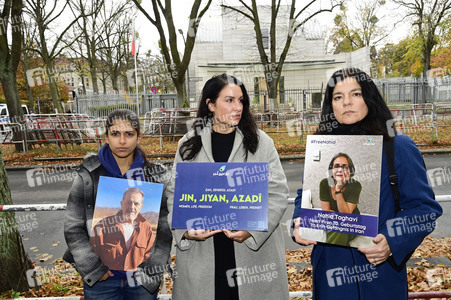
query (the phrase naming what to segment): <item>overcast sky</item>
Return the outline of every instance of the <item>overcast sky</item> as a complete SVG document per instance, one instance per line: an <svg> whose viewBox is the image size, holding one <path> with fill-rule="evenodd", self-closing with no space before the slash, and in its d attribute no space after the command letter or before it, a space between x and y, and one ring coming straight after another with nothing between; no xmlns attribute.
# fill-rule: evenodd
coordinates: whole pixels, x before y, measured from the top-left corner
<svg viewBox="0 0 451 300"><path fill-rule="evenodd" d="M150 49L154 55L159 54L158 42L159 38L157 30L141 12L136 9L135 13L137 17L135 24L135 28L139 35L138 46L138 50L140 54L144 54ZM182 29L186 37L189 20L189 14L192 6L193 0L172 0L172 7L173 17L176 29ZM239 5L239 0L213 0L209 9L202 19L200 26L213 22L221 22L221 16L222 8L219 6L223 3L229 5ZM333 27L333 18L340 10L336 7L332 13L322 13L315 18L322 26L323 33L327 36ZM402 13L401 9L395 7L391 2L387 1L386 7L378 13L378 17L384 20L389 21L399 18ZM390 36L382 45L388 42L397 42L407 36L411 27L408 21L404 21ZM56 22L52 24L52 30L56 35L59 29L66 28L61 25L67 23L73 20L73 16L68 8L60 18L58 18ZM142 5L151 16L153 16L151 4L151 0L143 0ZM177 30L179 52L183 52L184 44L182 37ZM270 4L271 0L258 0L259 5ZM354 13L353 5L349 4L349 16ZM328 4L330 0L321 0L323 7L329 6ZM303 5L306 1L297 0L298 5ZM282 4L287 4L292 1L282 0ZM206 0L202 1L201 9L205 6ZM52 6L51 0L49 0L48 9ZM49 35L51 41L54 38ZM373 0L364 0L368 2ZM361 0L352 0L355 1L363 1Z"/></svg>
<svg viewBox="0 0 451 300"><path fill-rule="evenodd" d="M143 14L137 11L136 29L140 36L139 52L144 53L150 48L153 54L158 54L158 42L159 38L157 30ZM194 0L173 0L172 3L174 22L177 29L182 29L185 35L187 30L190 10ZM236 0L213 0L211 6L203 18L201 22L207 23L216 21L220 22L221 10L220 6L223 2L228 5L237 5L240 3ZM322 13L316 19L322 24L325 35L329 32L333 26L333 17L340 10L336 7L332 13ZM393 32L387 40L387 42L397 42L406 36L410 27L407 22L405 22ZM388 21L397 17L392 14L396 13L399 17L400 12L393 4L387 3L387 8L379 12L378 17ZM178 34L178 41L179 51L183 51L183 39ZM150 1L142 1L145 8L151 13L151 5ZM258 3L267 4L271 2L270 0L259 0ZM351 4L349 6L350 13L353 12ZM292 1L282 0L283 4ZM329 1L323 1L324 5ZM303 1L298 1L298 3L303 3Z"/></svg>

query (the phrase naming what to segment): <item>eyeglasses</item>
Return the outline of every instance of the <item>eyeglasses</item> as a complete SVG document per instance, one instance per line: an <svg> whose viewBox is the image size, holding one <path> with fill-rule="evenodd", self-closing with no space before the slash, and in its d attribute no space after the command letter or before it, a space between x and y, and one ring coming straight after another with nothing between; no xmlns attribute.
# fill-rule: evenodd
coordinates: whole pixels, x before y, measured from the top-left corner
<svg viewBox="0 0 451 300"><path fill-rule="evenodd" d="M345 165L341 165L335 164L334 166L333 164L333 169L338 169L342 168L341 169L346 171L349 170L349 166L344 164Z"/></svg>

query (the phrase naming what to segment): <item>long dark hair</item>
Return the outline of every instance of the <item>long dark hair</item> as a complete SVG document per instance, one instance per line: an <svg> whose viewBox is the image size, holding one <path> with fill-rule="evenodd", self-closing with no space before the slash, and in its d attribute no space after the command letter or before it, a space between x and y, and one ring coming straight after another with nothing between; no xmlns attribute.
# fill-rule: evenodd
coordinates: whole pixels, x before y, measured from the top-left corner
<svg viewBox="0 0 451 300"><path fill-rule="evenodd" d="M201 138L199 134L208 122L212 122L213 114L208 108L206 99L210 99L209 103L215 103L221 91L226 85L231 84L239 85L243 94L242 102L243 106L241 118L237 126L240 129L244 136L243 143L247 159L248 152L255 153L258 146L258 139L257 126L250 110L250 102L248 94L243 83L233 76L224 73L224 74L214 76L206 82L203 88L201 97L198 106L197 116L192 127L194 130L194 135L184 142L180 147L179 152L183 160L191 160L196 156L202 147Z"/></svg>
<svg viewBox="0 0 451 300"><path fill-rule="evenodd" d="M368 74L356 68L347 68L336 71L331 77L327 85L321 112L320 122L315 134L343 134L343 128L347 128L347 131L359 134L372 134L383 135L385 139L394 137L396 131L393 125L393 117L390 111L375 84ZM368 108L368 114L360 121L355 124L347 125L339 124L335 117L333 110L332 101L334 86L347 78L353 78L358 82L361 88L363 98Z"/></svg>

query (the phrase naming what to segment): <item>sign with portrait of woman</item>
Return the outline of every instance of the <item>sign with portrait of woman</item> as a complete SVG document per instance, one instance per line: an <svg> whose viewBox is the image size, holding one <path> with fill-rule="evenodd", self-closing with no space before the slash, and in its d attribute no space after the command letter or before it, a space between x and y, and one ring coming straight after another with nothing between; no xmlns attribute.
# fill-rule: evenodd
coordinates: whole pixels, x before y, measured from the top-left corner
<svg viewBox="0 0 451 300"><path fill-rule="evenodd" d="M356 247L367 247L373 245L372 239L378 234L378 223L382 152L382 136L352 135L311 135L307 137L304 176L303 193L300 224L302 232L301 236L305 239L345 246Z"/></svg>

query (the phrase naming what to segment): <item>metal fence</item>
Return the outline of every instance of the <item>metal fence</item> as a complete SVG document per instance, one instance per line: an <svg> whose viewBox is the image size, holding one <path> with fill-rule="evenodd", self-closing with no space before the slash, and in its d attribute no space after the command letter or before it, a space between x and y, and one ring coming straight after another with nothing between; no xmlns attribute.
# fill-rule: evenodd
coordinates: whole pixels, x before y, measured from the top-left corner
<svg viewBox="0 0 451 300"><path fill-rule="evenodd" d="M75 109L77 113L86 114L93 117L105 117L112 111L116 109L129 109L133 111L137 111L137 102L139 99L139 108L140 114L144 115L147 112L155 108L177 108L177 94L134 94L118 93L120 94L104 95L83 95L76 99Z"/></svg>
<svg viewBox="0 0 451 300"><path fill-rule="evenodd" d="M374 81L388 105L404 104L441 103L451 103L451 77L435 78L419 78L409 77L407 78L400 78L378 79ZM113 110L119 108L126 108L136 111L136 104L139 99L139 110L142 115L156 108L163 108L167 109L178 108L177 98L177 94L127 94L124 92L118 94L108 95L83 95L78 98L76 102L76 112L89 115L95 117L104 117ZM276 100L269 99L268 91L264 90L248 90L251 105L255 111L262 112L273 111L277 109L282 109L299 112L304 110L320 108L324 97L324 88L299 88L297 89L287 89L278 91ZM200 97L200 93L191 93L189 106L192 108L197 108ZM275 100L278 105L276 109Z"/></svg>
<svg viewBox="0 0 451 300"><path fill-rule="evenodd" d="M173 109L178 108L177 98L177 94L132 94L120 93L111 95L83 95L78 98L75 104L75 109L77 113L84 114L94 117L105 117L112 111L116 109L123 108L130 109L136 112L137 108L137 102L139 99L139 109L141 116L156 108L163 109ZM292 89L279 91L277 97L278 109L282 109L294 111L301 111L307 109L320 108L324 95L321 89L310 88L308 89ZM251 105L255 111L264 112L272 111L276 110L275 103L269 99L268 91L262 90L260 91L248 91ZM200 93L190 94L190 108L197 108L200 97Z"/></svg>
<svg viewBox="0 0 451 300"><path fill-rule="evenodd" d="M26 152L29 146L40 145L45 145L53 143L60 149L62 145L73 144L79 145L83 143L96 142L100 145L105 128L103 119L93 118L83 114L34 114L28 115L25 124L13 123L4 123L0 124L0 143L5 144L14 144L19 143L23 144L24 153ZM19 141L13 141L12 137L15 132L20 132L22 139Z"/></svg>
<svg viewBox="0 0 451 300"><path fill-rule="evenodd" d="M375 82L379 89L385 101L389 104L397 104L408 103L415 104L424 103L451 102L451 77L436 78L432 77L428 78L419 78L410 77L406 78L378 79Z"/></svg>
<svg viewBox="0 0 451 300"><path fill-rule="evenodd" d="M0 142L5 144L22 143L25 153L29 145L42 145L54 143L59 147L70 144L95 143L100 147L105 129L105 117L93 117L83 114L43 114L39 115L29 115L25 124L5 123L0 123ZM435 104L429 103L417 104L404 103L389 106L394 118L394 125L397 130L407 135L414 132L422 131L437 139L443 135L442 128L451 127L451 104L439 103ZM255 111L254 116L259 128L268 133L287 133L291 136L299 136L301 143L305 136L314 132L320 122L320 108L314 108L298 111L290 107L278 107L280 109L266 112ZM143 137L158 137L160 141L160 148L163 148L163 137L180 137L192 128L193 122L206 120L196 120L196 109L162 108L154 108L141 117ZM12 141L12 136L15 131L20 131L22 139L18 141ZM99 110L102 114L111 108Z"/></svg>

